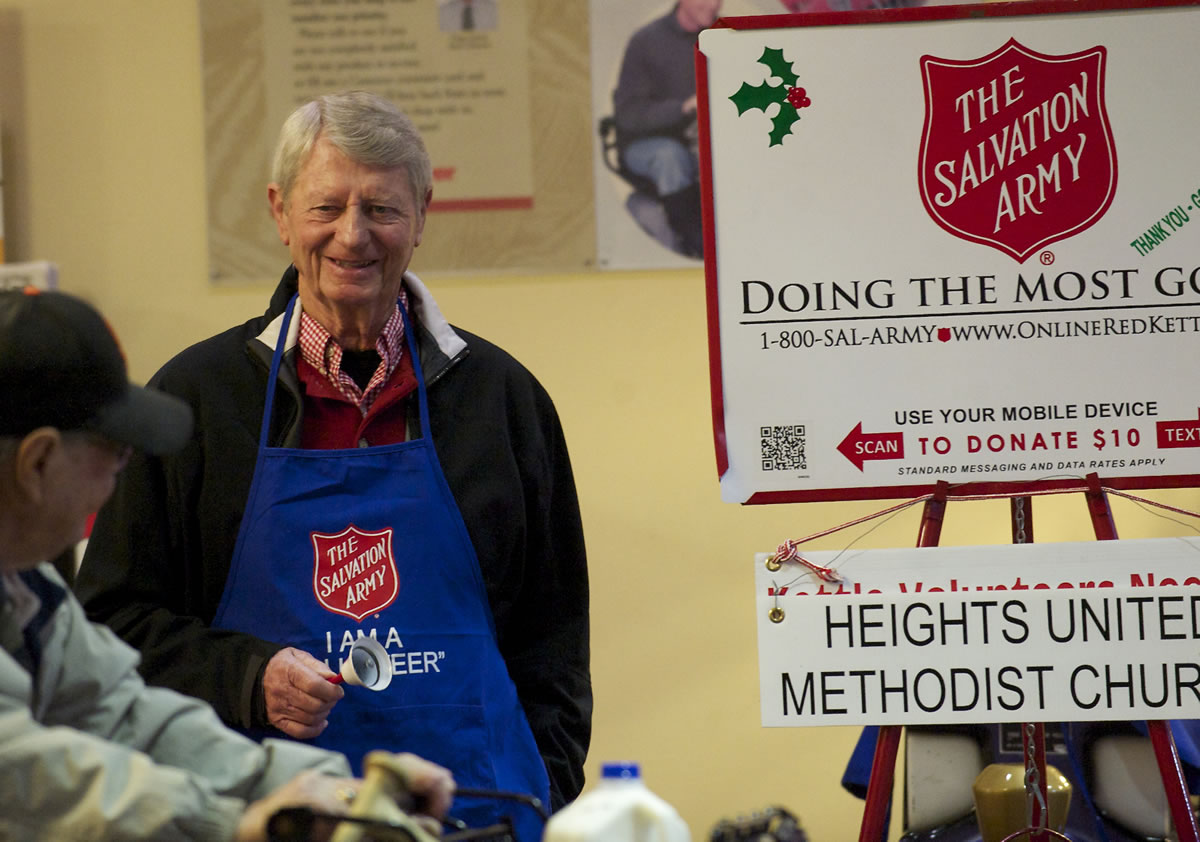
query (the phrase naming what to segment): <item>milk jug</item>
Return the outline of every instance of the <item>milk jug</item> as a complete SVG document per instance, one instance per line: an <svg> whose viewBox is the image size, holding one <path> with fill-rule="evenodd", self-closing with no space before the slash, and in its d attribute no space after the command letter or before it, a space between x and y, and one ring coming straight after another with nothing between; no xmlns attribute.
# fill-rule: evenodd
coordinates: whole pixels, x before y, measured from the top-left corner
<svg viewBox="0 0 1200 842"><path fill-rule="evenodd" d="M639 766L635 763L609 763L602 766L602 777L597 786L552 816L546 826L543 842L692 842L688 827L673 807L649 790L641 780Z"/></svg>

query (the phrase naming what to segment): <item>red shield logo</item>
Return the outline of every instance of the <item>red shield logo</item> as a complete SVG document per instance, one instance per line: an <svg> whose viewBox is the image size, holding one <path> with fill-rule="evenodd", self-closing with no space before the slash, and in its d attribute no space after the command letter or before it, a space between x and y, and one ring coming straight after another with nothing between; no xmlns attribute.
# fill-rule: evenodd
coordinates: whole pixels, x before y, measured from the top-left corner
<svg viewBox="0 0 1200 842"><path fill-rule="evenodd" d="M314 592L318 601L329 611L351 617L360 622L368 615L380 612L394 601L399 591L399 578L392 550L392 528L376 532L365 532L352 525L335 535L312 532L311 537L314 553Z"/></svg>
<svg viewBox="0 0 1200 842"><path fill-rule="evenodd" d="M1082 232L1099 220L1110 206L1116 190L1117 160L1104 97L1106 50L1102 45L1080 53L1058 56L1039 54L1011 39L1002 48L980 59L960 61L923 56L921 62L926 107L919 162L920 191L926 210L939 225L957 237L998 248L1020 262L1044 246Z"/></svg>

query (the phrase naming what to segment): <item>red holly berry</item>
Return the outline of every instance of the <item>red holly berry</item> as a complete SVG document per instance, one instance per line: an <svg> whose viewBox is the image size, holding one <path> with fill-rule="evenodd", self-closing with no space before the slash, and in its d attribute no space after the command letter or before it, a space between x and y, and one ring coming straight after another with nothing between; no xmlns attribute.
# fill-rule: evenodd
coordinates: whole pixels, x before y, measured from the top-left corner
<svg viewBox="0 0 1200 842"><path fill-rule="evenodd" d="M801 87L790 87L787 92L787 99L788 103L798 110L811 105L811 100L807 95L805 89Z"/></svg>

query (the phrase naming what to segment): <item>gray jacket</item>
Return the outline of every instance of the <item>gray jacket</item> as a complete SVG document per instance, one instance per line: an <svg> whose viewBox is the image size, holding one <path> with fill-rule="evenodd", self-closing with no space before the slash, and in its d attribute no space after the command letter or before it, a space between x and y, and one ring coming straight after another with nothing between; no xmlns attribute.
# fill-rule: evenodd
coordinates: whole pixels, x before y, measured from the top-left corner
<svg viewBox="0 0 1200 842"><path fill-rule="evenodd" d="M0 780L5 803L0 812L0 840L43 840L93 842L104 840L231 840L247 801L258 800L308 767L337 775L350 775L344 757L293 742L268 740L262 746L225 727L207 705L169 690L147 687L137 673L138 654L103 627L88 623L78 603L48 564L33 571L0 576Z"/></svg>

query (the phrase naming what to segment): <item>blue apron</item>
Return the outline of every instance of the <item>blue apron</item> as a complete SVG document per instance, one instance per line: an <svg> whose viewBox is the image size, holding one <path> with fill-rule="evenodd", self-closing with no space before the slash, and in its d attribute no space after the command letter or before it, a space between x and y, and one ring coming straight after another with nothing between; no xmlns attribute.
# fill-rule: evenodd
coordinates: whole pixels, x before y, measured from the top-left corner
<svg viewBox="0 0 1200 842"><path fill-rule="evenodd" d="M371 749L412 752L451 769L459 786L533 794L548 805L548 776L500 652L476 554L438 461L431 438L426 391L411 324L402 309L417 388L422 438L384 446L329 451L268 447L268 432L276 383L296 296L286 310L271 366L255 471L227 582L213 624L307 651L338 672L355 638L373 634L391 655L395 676L383 692L345 685L345 696L331 712L327 729L312 743L345 753L359 775L363 755ZM458 798L451 813L475 828L511 815L521 842L540 840L543 826L535 811L514 802Z"/></svg>

